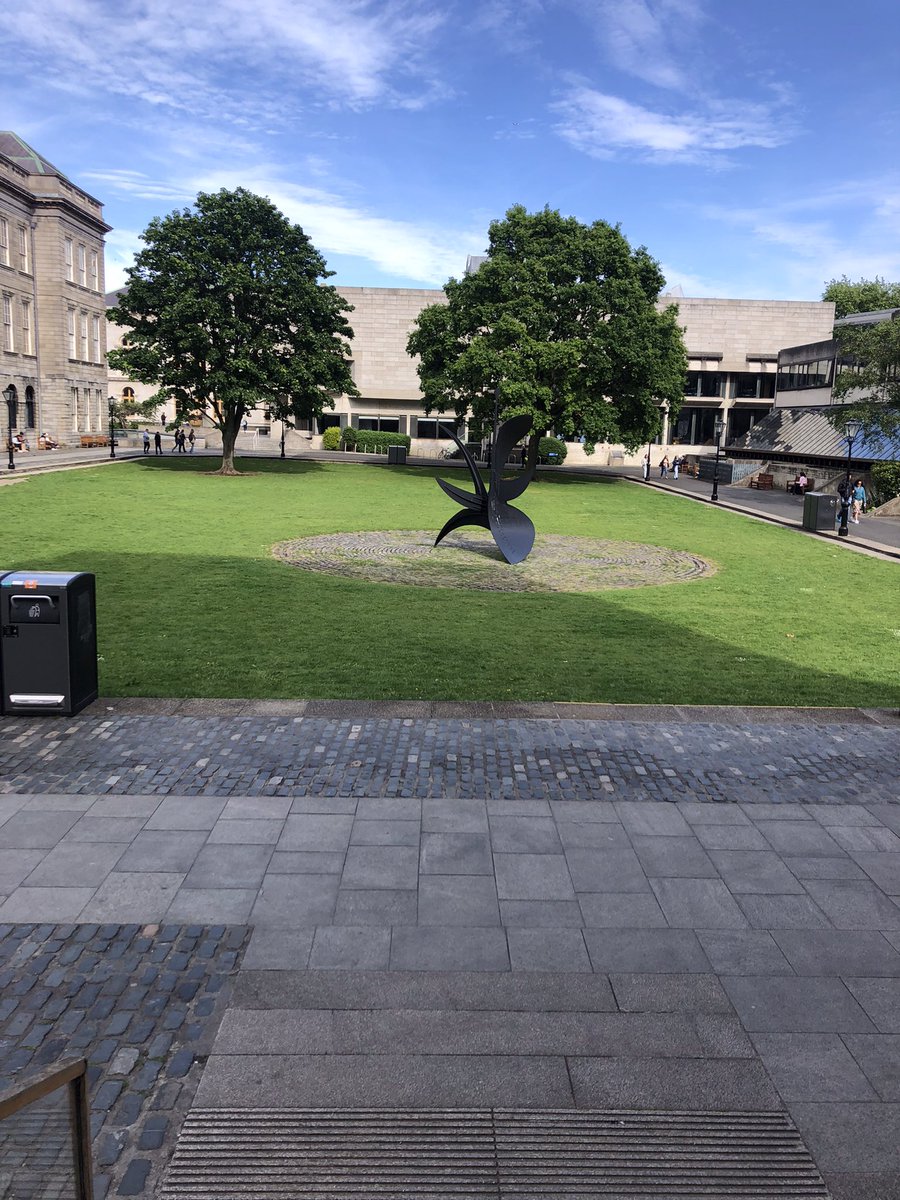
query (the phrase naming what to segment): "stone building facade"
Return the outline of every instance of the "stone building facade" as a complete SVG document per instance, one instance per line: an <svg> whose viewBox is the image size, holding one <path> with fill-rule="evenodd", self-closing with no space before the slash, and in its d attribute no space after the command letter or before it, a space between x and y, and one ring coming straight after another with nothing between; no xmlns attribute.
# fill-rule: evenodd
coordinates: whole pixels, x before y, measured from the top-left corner
<svg viewBox="0 0 900 1200"><path fill-rule="evenodd" d="M104 237L110 228L103 220L101 203L66 178L61 172L12 132L0 132L0 353L0 393L12 385L17 397L15 426L30 441L44 431L63 444L78 444L80 435L105 428L107 406L106 328L104 294Z"/></svg>

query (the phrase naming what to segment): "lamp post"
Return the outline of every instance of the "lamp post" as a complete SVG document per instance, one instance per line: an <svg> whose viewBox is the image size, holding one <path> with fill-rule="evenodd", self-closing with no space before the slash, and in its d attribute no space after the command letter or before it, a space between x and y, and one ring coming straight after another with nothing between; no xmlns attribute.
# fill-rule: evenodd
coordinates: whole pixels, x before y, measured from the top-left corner
<svg viewBox="0 0 900 1200"><path fill-rule="evenodd" d="M848 521L849 512L851 501L851 471L853 443L860 431L860 421L850 420L845 423L845 436L848 443L848 447L845 479L842 486L839 490L841 501L840 525L838 531L839 536L845 537L849 536Z"/></svg>
<svg viewBox="0 0 900 1200"><path fill-rule="evenodd" d="M652 440L648 440L648 447L646 459L644 464L643 477L645 482L649 482L650 478L651 460L651 454Z"/></svg>
<svg viewBox="0 0 900 1200"><path fill-rule="evenodd" d="M280 444L280 457L282 460L286 458L285 451L285 421L283 417L282 422L281 421L282 426Z"/></svg>
<svg viewBox="0 0 900 1200"><path fill-rule="evenodd" d="M716 440L716 453L714 466L713 487L711 498L711 502L718 502L719 460L721 445L721 439L724 428L724 423L721 417L717 417L714 425L714 429Z"/></svg>
<svg viewBox="0 0 900 1200"><path fill-rule="evenodd" d="M8 415L8 470L15 470L16 466L14 459L13 440L13 426L16 420L17 400L17 394L15 388L11 385L4 390L3 395L7 405Z"/></svg>
<svg viewBox="0 0 900 1200"><path fill-rule="evenodd" d="M116 401L114 397L110 396L108 400L109 428L110 452L110 459L116 459L115 448L115 411Z"/></svg>

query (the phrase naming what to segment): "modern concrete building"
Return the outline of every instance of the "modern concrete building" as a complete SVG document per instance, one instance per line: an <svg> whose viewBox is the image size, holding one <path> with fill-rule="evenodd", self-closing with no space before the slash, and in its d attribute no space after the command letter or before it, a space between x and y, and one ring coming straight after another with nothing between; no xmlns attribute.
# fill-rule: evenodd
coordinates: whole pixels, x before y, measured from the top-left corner
<svg viewBox="0 0 900 1200"><path fill-rule="evenodd" d="M104 237L110 228L103 220L101 203L71 181L13 132L0 132L0 316L3 324L0 392L12 385L17 401L15 426L31 441L44 431L62 443L78 443L79 435L104 428L107 406L106 328L104 294Z"/></svg>

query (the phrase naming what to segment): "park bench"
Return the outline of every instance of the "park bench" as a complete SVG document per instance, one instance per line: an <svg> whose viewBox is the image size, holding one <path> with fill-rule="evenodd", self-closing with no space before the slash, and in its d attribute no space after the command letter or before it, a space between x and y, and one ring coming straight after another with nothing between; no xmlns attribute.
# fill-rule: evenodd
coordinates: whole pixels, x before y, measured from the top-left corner
<svg viewBox="0 0 900 1200"><path fill-rule="evenodd" d="M105 447L109 445L109 439L107 435L93 434L86 434L80 436L80 443L82 448Z"/></svg>
<svg viewBox="0 0 900 1200"><path fill-rule="evenodd" d="M761 490L772 490L774 486L774 478L773 474L761 473L755 479L751 478L749 482L749 487Z"/></svg>
<svg viewBox="0 0 900 1200"><path fill-rule="evenodd" d="M815 490L815 480L808 478L807 483L803 491L808 492ZM786 483L786 491L792 494L795 483L795 480L788 480Z"/></svg>

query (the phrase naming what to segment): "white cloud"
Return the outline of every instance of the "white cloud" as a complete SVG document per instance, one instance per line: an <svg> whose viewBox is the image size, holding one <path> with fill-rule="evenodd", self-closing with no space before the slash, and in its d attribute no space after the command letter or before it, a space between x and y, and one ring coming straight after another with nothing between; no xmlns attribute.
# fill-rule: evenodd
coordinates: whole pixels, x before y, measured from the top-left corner
<svg viewBox="0 0 900 1200"><path fill-rule="evenodd" d="M698 0L598 0L587 0L582 9L593 19L598 36L605 45L612 63L620 70L659 87L681 90L692 86L693 80L683 67L685 46L693 37L703 18L702 6Z"/></svg>
<svg viewBox="0 0 900 1200"><path fill-rule="evenodd" d="M776 110L772 105L716 102L692 112L668 113L654 111L619 97L600 92L584 85L575 85L555 108L562 118L556 130L573 147L597 158L610 158L629 153L647 161L660 163L683 162L705 163L711 165L727 163L726 152L748 147L772 148L783 143L791 135L790 121L776 119Z"/></svg>

